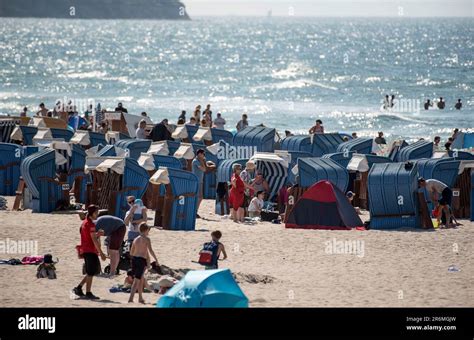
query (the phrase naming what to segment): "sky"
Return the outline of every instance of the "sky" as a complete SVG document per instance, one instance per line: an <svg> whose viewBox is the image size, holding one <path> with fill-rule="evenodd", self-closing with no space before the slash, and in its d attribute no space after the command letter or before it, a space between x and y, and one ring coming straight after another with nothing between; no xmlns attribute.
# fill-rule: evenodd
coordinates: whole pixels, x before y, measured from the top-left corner
<svg viewBox="0 0 474 340"><path fill-rule="evenodd" d="M186 6L188 14L192 17L201 16L267 16L270 10L273 16L285 16L334 17L438 17L474 17L474 0L181 0Z"/></svg>

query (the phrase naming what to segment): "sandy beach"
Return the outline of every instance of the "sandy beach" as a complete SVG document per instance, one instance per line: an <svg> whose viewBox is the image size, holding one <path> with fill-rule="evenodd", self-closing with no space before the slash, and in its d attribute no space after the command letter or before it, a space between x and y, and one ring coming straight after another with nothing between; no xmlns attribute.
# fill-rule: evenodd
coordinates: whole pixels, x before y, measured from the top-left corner
<svg viewBox="0 0 474 340"><path fill-rule="evenodd" d="M220 262L220 268L229 268L237 277L240 286L249 299L250 307L474 307L474 223L461 219L462 226L455 229L428 231L409 230L389 231L337 231L285 229L284 224L260 223L253 225L236 224L212 213L214 202L206 199L198 212L204 219L197 219L196 232L153 230L150 233L154 248L161 263L173 269L202 269L196 262L201 245L208 240L211 231L218 229L224 234L221 240L225 245L230 258ZM56 266L58 280L36 279L36 266L0 265L0 307L135 307L143 305L127 303L128 293L110 293L108 289L117 283L123 283L125 272L113 278L95 277L92 291L102 299L98 302L74 299L70 291L80 281L82 261L77 258L75 247L79 242L80 218L75 214L39 214L27 210L18 212L1 211L0 239L37 241L39 256L49 252L60 259ZM356 242L361 252L349 254L332 253L327 247L341 241ZM144 296L148 307L153 307L160 295L148 292ZM1 258L21 257L22 255L1 254ZM461 271L447 271L452 264ZM14 198L8 197L10 209ZM157 276L148 274L150 280ZM365 220L369 214L363 211Z"/></svg>

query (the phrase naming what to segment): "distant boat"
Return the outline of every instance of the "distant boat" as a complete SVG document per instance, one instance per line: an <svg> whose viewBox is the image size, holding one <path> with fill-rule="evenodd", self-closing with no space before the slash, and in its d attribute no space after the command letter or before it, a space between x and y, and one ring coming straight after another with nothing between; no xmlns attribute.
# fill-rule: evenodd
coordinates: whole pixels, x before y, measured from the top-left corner
<svg viewBox="0 0 474 340"><path fill-rule="evenodd" d="M178 0L70 0L0 0L0 17L60 18L68 19L155 19L186 20L190 19L186 12L185 5Z"/></svg>

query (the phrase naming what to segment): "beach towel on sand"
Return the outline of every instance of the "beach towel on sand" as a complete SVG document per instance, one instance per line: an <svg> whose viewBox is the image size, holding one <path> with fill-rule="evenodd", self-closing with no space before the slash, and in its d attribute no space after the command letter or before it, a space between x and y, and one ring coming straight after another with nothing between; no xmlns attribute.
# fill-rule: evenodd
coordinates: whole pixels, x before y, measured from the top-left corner
<svg viewBox="0 0 474 340"><path fill-rule="evenodd" d="M26 256L28 257L24 257L21 261L22 264L27 265L36 265L41 263L42 262L43 262L44 257L42 256Z"/></svg>

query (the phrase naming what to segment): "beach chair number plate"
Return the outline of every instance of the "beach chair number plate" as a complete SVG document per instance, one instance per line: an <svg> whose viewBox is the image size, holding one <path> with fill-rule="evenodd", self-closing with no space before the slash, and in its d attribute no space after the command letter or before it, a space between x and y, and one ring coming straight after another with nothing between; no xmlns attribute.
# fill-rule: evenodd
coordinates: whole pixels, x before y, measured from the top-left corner
<svg viewBox="0 0 474 340"><path fill-rule="evenodd" d="M69 190L70 188L69 189L69 184L62 184L62 190Z"/></svg>
<svg viewBox="0 0 474 340"><path fill-rule="evenodd" d="M456 190L457 191L453 191L453 196L458 197L460 196L460 191Z"/></svg>

